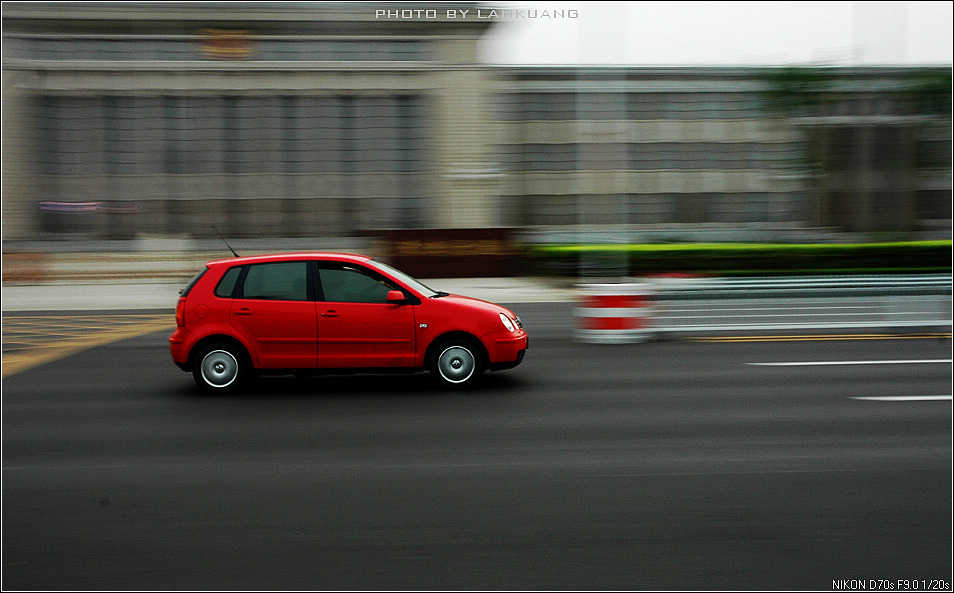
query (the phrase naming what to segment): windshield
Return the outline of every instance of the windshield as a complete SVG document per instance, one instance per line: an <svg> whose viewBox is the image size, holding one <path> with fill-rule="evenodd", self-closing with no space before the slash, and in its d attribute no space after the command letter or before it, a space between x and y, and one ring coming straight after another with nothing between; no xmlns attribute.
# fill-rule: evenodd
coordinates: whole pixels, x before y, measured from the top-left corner
<svg viewBox="0 0 954 593"><path fill-rule="evenodd" d="M370 260L366 263L379 270L386 272L409 287L417 291L426 297L434 297L443 294L433 290L410 276L388 265L376 260Z"/></svg>

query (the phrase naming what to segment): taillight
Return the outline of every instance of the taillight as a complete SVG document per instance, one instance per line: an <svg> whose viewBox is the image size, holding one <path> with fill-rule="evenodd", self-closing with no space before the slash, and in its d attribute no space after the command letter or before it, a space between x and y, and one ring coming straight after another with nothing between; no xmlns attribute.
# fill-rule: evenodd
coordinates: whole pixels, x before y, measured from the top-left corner
<svg viewBox="0 0 954 593"><path fill-rule="evenodd" d="M184 319L185 301L187 300L182 296L178 301L176 309L176 323L178 327L184 327L185 324Z"/></svg>

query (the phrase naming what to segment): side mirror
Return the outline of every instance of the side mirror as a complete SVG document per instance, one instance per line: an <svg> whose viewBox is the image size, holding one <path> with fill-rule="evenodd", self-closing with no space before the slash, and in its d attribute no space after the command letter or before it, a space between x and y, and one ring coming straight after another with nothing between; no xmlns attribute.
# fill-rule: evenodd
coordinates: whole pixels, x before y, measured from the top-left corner
<svg viewBox="0 0 954 593"><path fill-rule="evenodd" d="M386 301L390 304L405 304L407 299L402 291L398 290L390 290L387 294Z"/></svg>

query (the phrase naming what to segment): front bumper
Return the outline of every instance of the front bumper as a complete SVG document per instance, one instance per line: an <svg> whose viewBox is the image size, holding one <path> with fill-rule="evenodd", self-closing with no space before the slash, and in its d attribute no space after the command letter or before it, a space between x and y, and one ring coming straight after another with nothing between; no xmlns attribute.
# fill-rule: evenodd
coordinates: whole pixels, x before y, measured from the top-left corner
<svg viewBox="0 0 954 593"><path fill-rule="evenodd" d="M517 360L510 362L504 362L492 363L488 366L490 371L498 371L510 369L515 367L519 365L523 360L526 353L527 349L522 349L517 354Z"/></svg>
<svg viewBox="0 0 954 593"><path fill-rule="evenodd" d="M492 344L487 344L489 359L488 369L492 371L500 370L504 370L515 367L522 362L528 349L529 340L527 334L522 331L515 335L509 333L504 337L495 337L491 340Z"/></svg>

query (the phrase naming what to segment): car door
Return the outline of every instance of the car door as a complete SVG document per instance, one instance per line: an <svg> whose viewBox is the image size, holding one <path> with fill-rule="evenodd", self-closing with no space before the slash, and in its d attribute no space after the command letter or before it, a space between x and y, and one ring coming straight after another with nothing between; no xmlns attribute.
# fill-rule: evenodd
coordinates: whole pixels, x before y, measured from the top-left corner
<svg viewBox="0 0 954 593"><path fill-rule="evenodd" d="M321 263L319 267L319 299L316 303L318 324L318 367L323 368L362 368L407 367L415 365L415 326L414 307L410 304L387 303L386 297L390 290L402 290L399 286L375 272L358 265L339 263Z"/></svg>
<svg viewBox="0 0 954 593"><path fill-rule="evenodd" d="M315 368L317 364L317 323L309 263L305 261L273 262L248 265L243 272L231 306L230 317L231 324L245 335L254 348L259 368Z"/></svg>

